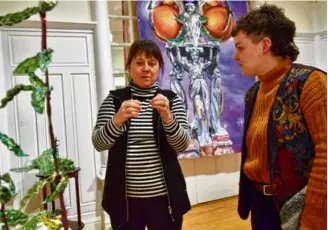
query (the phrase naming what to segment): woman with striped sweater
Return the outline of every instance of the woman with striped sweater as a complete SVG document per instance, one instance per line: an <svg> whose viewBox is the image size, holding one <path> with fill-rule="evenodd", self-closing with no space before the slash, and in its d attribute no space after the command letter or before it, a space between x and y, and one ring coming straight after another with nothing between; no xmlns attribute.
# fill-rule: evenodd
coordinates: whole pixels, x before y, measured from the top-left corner
<svg viewBox="0 0 328 230"><path fill-rule="evenodd" d="M147 40L138 40L131 45L126 67L130 75L130 81L128 86L122 89L111 91L100 107L95 128L92 135L93 144L97 151L108 150L108 159L102 206L110 216L113 229L137 230L141 229L158 230L164 229L177 230L182 228L183 214L190 210L190 204L183 175L176 154L185 150L190 142L190 137L186 115L182 101L176 94L169 90L163 90L158 87L157 79L160 71L163 67L163 60L160 49L154 42Z"/></svg>

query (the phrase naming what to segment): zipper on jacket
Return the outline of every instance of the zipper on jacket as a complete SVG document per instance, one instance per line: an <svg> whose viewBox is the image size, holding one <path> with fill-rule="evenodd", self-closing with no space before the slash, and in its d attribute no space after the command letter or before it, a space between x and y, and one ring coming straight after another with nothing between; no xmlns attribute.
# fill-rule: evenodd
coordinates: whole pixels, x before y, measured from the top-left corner
<svg viewBox="0 0 328 230"><path fill-rule="evenodd" d="M129 220L129 207L127 193L127 181L126 176L127 178L126 169L126 160L125 158L125 163L124 167L125 173L125 191L126 207L126 222L130 221ZM127 122L128 126L126 127L127 139L127 144L129 140L128 130L129 124L130 126L130 122L128 119ZM122 106L122 101L117 97L115 95L111 94L111 95L119 101L120 101L120 102ZM127 154L127 150L126 148L126 152Z"/></svg>
<svg viewBox="0 0 328 230"><path fill-rule="evenodd" d="M163 176L164 182L166 189L168 201L168 210L171 217L173 223L175 221L172 214L171 201L169 195L169 191L166 183L165 176L163 168L163 163L161 157L160 158L161 164L161 168ZM160 141L159 136L160 120L161 120L159 116L159 118L157 124L157 130L158 136L157 134L158 148L160 152Z"/></svg>

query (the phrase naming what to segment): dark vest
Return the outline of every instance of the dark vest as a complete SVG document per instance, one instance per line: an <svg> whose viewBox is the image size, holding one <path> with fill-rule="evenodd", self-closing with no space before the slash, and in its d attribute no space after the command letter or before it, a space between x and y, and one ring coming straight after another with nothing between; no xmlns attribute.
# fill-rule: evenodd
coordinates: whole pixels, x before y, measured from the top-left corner
<svg viewBox="0 0 328 230"><path fill-rule="evenodd" d="M267 148L268 155L270 175L272 183L277 186L277 191L274 197L278 209L289 199L305 186L308 182L309 175L311 170L311 161L314 156L314 148L300 105L300 99L303 87L310 74L315 70L319 70L313 67L297 64L293 64L289 71L281 82L274 102L271 109L268 126L268 150ZM238 206L238 211L241 218L246 219L249 213L251 204L251 190L252 183L243 172L243 169L247 154L246 144L245 142L248 124L249 124L260 83L256 82L245 95L245 114L244 135L242 151L242 160L240 174L239 201Z"/></svg>
<svg viewBox="0 0 328 230"><path fill-rule="evenodd" d="M114 145L109 149L107 167L104 188L102 205L104 209L116 223L122 223L128 221L128 211L129 207L126 194L126 175L125 171L126 165L127 139L127 135L129 127L129 120L125 124L127 129L116 141ZM168 192L168 199L169 203L168 212L171 210L172 217L180 217L187 212L191 208L187 192L185 180L177 158L177 154L171 147L167 141L165 132L163 127L162 122L157 110L154 110L153 115L153 123L154 135L158 149L159 148L165 180ZM122 102L131 99L130 87L116 90L110 92L114 99L116 111L120 108ZM169 90L164 90L158 89L156 94L160 93L167 97L170 101L177 95Z"/></svg>

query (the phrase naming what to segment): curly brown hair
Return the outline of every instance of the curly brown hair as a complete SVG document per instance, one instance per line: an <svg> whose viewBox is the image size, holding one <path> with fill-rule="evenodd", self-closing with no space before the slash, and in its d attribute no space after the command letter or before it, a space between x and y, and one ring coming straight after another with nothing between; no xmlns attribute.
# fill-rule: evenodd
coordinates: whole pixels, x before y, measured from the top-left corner
<svg viewBox="0 0 328 230"><path fill-rule="evenodd" d="M251 11L247 14L243 16L237 21L235 26L232 32L232 37L235 37L238 32L243 31L248 37L249 35L254 43L259 42L263 38L268 36L271 40L272 44L271 51L274 55L284 57L289 57L291 61L295 61L298 57L299 51L298 47L294 44L294 39L296 31L296 27L294 22L288 18L286 16L283 9L276 6L277 5L264 4L262 6L256 9Z"/></svg>

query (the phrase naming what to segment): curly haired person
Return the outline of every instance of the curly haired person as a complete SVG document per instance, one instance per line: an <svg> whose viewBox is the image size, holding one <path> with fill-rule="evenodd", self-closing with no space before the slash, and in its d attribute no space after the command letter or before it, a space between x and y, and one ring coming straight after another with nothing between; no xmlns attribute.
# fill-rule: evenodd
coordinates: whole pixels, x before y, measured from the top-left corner
<svg viewBox="0 0 328 230"><path fill-rule="evenodd" d="M239 193L238 212L242 219L247 219L251 211L251 221L253 230L274 230L283 229L312 230L327 229L327 103L327 90L326 73L320 69L295 63L299 52L294 40L296 28L295 23L285 16L283 10L274 5L265 4L255 10L251 11L237 21L232 34L234 38L236 48L234 58L240 66L242 73L246 76L257 76L258 81L250 88L245 97L245 120ZM288 215L289 219L280 213L282 209L289 205L289 201L294 202ZM303 200L301 195L302 191L306 191Z"/></svg>

